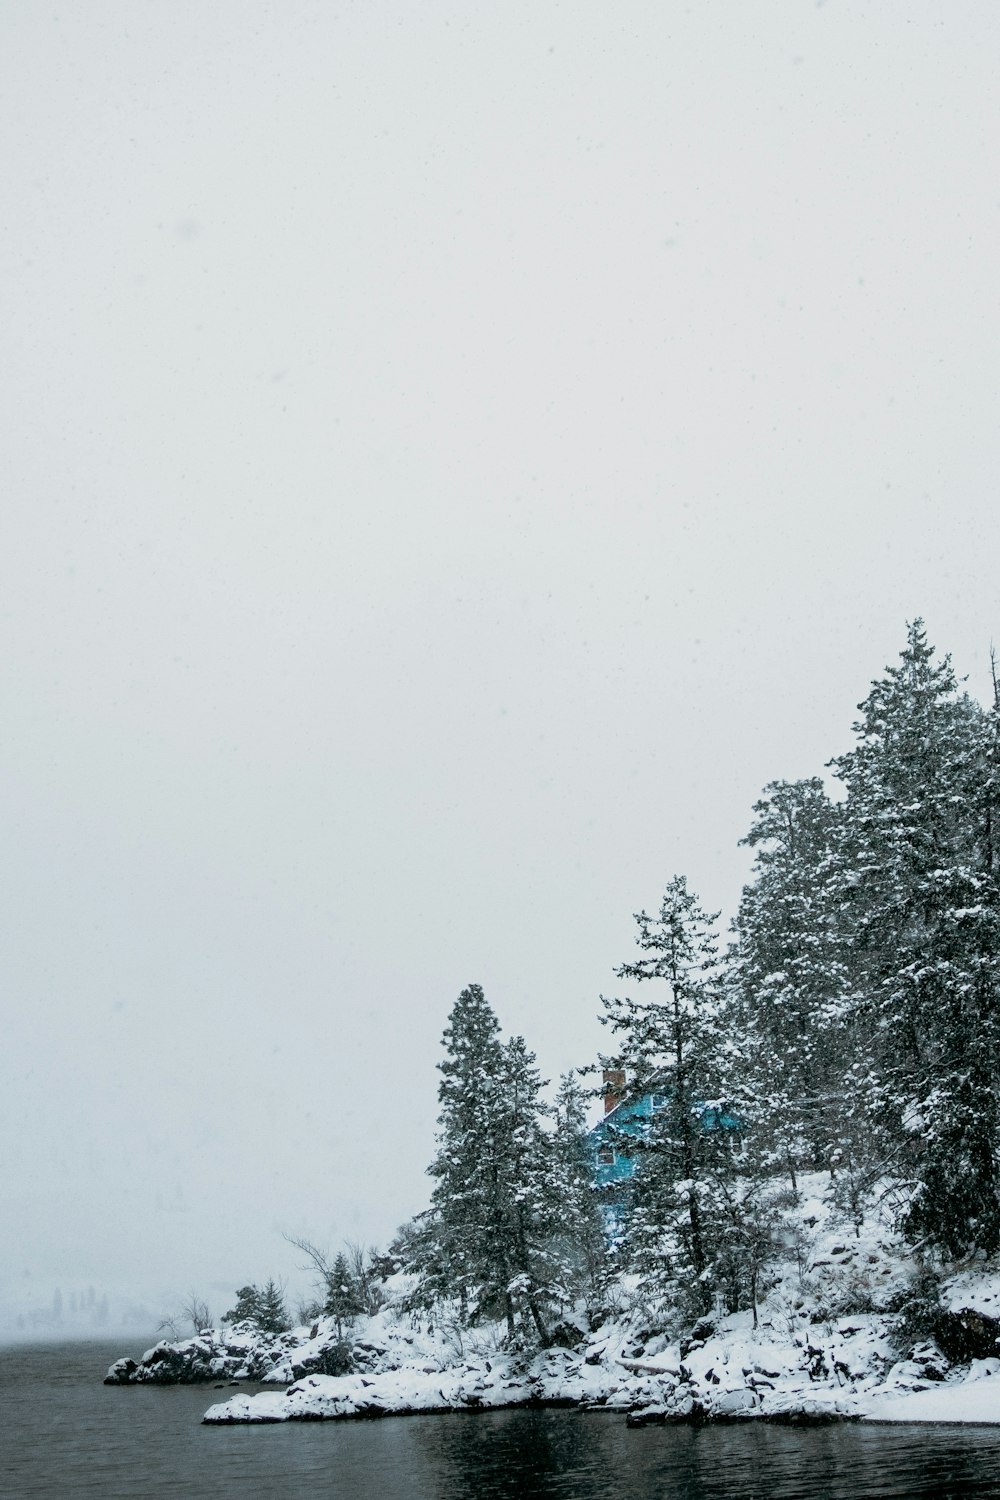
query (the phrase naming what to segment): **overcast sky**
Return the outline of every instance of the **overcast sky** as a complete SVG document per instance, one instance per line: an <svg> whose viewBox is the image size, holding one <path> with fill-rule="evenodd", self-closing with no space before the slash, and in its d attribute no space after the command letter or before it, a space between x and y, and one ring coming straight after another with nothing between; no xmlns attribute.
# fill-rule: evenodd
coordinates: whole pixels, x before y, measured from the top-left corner
<svg viewBox="0 0 1000 1500"><path fill-rule="evenodd" d="M281 1232L381 1241L427 1201L441 1031L460 988L481 981L506 1030L524 1032L549 1077L595 1055L598 996L633 950L633 914L683 871L709 907L732 914L749 863L737 845L765 781L817 773L849 740L855 706L918 615L982 696L998 620L998 10L987 0L624 0L504 0L504 4L185 0L8 4L0 8L0 125L4 158L0 613L3 1048L0 1096L0 1323L88 1285L160 1312L196 1287L220 1313L237 1283L297 1273Z"/></svg>

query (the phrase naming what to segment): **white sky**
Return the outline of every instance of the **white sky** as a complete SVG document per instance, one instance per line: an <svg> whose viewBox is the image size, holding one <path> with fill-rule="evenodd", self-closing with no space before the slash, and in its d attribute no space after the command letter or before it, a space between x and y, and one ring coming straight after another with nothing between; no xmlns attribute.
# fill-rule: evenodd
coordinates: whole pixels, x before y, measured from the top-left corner
<svg viewBox="0 0 1000 1500"><path fill-rule="evenodd" d="M159 1309L195 1286L221 1312L228 1287L295 1268L280 1231L381 1240L427 1200L441 1028L462 985L482 981L506 1029L524 1031L548 1075L589 1060L601 1042L597 996L633 949L632 913L682 870L708 905L732 913L748 862L737 846L764 781L815 773L849 741L853 709L918 614L982 696L998 611L998 10L985 0L839 0L415 3L216 0L30 5L0 8L0 136L3 140L0 641L3 1053L0 1099L0 1319L79 1282L134 1291Z"/></svg>

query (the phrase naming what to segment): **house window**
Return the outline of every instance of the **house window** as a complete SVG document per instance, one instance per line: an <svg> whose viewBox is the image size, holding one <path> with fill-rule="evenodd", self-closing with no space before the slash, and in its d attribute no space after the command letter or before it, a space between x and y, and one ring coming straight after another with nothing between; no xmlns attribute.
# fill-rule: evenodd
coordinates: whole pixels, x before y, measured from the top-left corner
<svg viewBox="0 0 1000 1500"><path fill-rule="evenodd" d="M603 1146L598 1149L597 1156L597 1162L599 1166L610 1166L614 1164L615 1160L615 1153L614 1148L608 1146Z"/></svg>

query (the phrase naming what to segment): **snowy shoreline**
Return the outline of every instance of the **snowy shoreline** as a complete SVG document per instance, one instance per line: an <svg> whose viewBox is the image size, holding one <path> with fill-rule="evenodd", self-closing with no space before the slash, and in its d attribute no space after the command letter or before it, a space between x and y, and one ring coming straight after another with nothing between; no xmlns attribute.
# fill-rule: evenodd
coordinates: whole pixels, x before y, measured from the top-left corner
<svg viewBox="0 0 1000 1500"><path fill-rule="evenodd" d="M533 1351L505 1345L502 1326L463 1327L445 1304L432 1316L407 1310L412 1280L401 1272L382 1283L386 1302L378 1313L339 1325L333 1316L276 1336L244 1322L207 1330L183 1343L159 1343L139 1358L116 1360L105 1379L111 1385L197 1383L221 1389L247 1381L275 1387L254 1393L239 1390L208 1408L202 1420L210 1424L359 1419L395 1415L497 1410L521 1406L559 1406L616 1412L631 1424L747 1420L805 1423L838 1421L1000 1424L1000 1265L980 1259L930 1276L905 1243L874 1207L862 1223L846 1226L832 1206L825 1173L804 1179L797 1206L785 1220L794 1241L756 1310L713 1315L685 1329L668 1306L650 1306L626 1277L607 1289L612 1301L597 1315L577 1307L559 1327L560 1346ZM908 1333L899 1309L909 1306Z"/></svg>
<svg viewBox="0 0 1000 1500"><path fill-rule="evenodd" d="M453 1333L418 1325L389 1307L373 1318L360 1320L350 1346L339 1342L331 1319L273 1338L245 1328L208 1330L185 1343L156 1345L138 1360L119 1359L109 1370L106 1384L199 1383L220 1388L246 1380L282 1388L251 1393L239 1391L209 1407L202 1420L209 1425L355 1419L500 1410L515 1407L564 1407L616 1413L635 1426L659 1423L761 1420L794 1424L846 1421L1000 1424L1000 1357L986 1357L951 1366L932 1345L917 1349L909 1359L892 1361L890 1319L880 1312L839 1317L819 1326L802 1316L782 1327L767 1318L754 1330L750 1313L733 1314L681 1341L637 1333L632 1319L616 1320L585 1336L574 1349L553 1348L530 1355L487 1346L486 1338L459 1354ZM973 1317L988 1335L994 1323L984 1309L999 1297L997 1282L989 1278L974 1288L956 1285L957 1317ZM344 1374L324 1373L345 1351L354 1369Z"/></svg>
<svg viewBox="0 0 1000 1500"><path fill-rule="evenodd" d="M665 1351L663 1362L621 1361L590 1363L580 1351L547 1350L527 1363L502 1355L465 1361L447 1369L432 1369L415 1361L394 1370L364 1376L308 1374L281 1391L234 1395L210 1407L202 1420L209 1424L361 1419L385 1416L485 1411L516 1407L572 1407L584 1411L613 1411L635 1426L662 1423L760 1420L796 1424L842 1421L1000 1423L1000 1359L978 1360L943 1379L925 1380L909 1360L892 1366L885 1377L860 1372L856 1378L811 1379L801 1367L801 1347L749 1337L738 1327L723 1328L681 1360L676 1346ZM834 1343L838 1364L845 1358L863 1369L877 1352L880 1330L845 1319L852 1327L835 1331Z"/></svg>

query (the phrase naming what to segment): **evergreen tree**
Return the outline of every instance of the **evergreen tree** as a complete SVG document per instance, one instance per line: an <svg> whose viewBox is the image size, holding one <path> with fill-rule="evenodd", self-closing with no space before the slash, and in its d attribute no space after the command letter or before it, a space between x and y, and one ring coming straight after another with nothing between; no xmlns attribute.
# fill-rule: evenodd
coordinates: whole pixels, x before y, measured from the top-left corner
<svg viewBox="0 0 1000 1500"><path fill-rule="evenodd" d="M258 1325L263 1332L277 1334L285 1331L291 1326L284 1300L283 1289L270 1277L259 1293L259 1302Z"/></svg>
<svg viewBox="0 0 1000 1500"><path fill-rule="evenodd" d="M541 1097L542 1082L534 1058L521 1036L515 1036L504 1047L500 1097L501 1125L494 1142L498 1160L496 1178L498 1219L504 1247L494 1246L498 1278L508 1277L504 1292L504 1310L510 1334L527 1313L542 1346L549 1342L542 1302L565 1296L552 1246L559 1226L559 1203L553 1170L551 1137L543 1130L542 1121L547 1112Z"/></svg>
<svg viewBox="0 0 1000 1500"><path fill-rule="evenodd" d="M1000 1243L995 1085L1000 1061L1000 918L993 841L996 792L992 785L993 725L977 704L961 693L948 656L936 663L921 620L911 624L899 666L888 668L861 705L856 748L833 763L847 789L848 869L843 890L856 933L853 952L857 1036L866 1053L856 1072L858 1088L889 1164L910 1173L913 1191L906 1227L954 1256L976 1247L993 1251Z"/></svg>
<svg viewBox="0 0 1000 1500"><path fill-rule="evenodd" d="M260 1292L254 1284L249 1284L238 1289L236 1305L224 1317L224 1322L233 1323L246 1321L258 1325L260 1310Z"/></svg>
<svg viewBox="0 0 1000 1500"><path fill-rule="evenodd" d="M330 1271L327 1284L327 1294L323 1309L325 1314L336 1320L338 1341L343 1341L343 1325L350 1322L362 1309L362 1302L357 1284L343 1252L338 1252Z"/></svg>
<svg viewBox="0 0 1000 1500"><path fill-rule="evenodd" d="M537 1066L522 1037L501 1043L498 1023L479 986L471 985L459 996L444 1034L445 1058L440 1065L438 1151L429 1171L436 1180L431 1205L410 1245L411 1262L420 1276L413 1300L426 1305L455 1298L463 1324L487 1318L505 1318L511 1339L521 1328L545 1344L548 1338L546 1303L561 1294L552 1244L558 1222L558 1201L552 1169L552 1142L543 1125L546 1113Z"/></svg>
<svg viewBox="0 0 1000 1500"><path fill-rule="evenodd" d="M224 1321L231 1323L245 1321L251 1323L262 1332L275 1334L287 1330L290 1326L281 1288L270 1278L262 1288L252 1283L238 1289L236 1306L225 1316Z"/></svg>
<svg viewBox="0 0 1000 1500"><path fill-rule="evenodd" d="M744 842L756 850L754 881L744 889L735 926L737 941L730 958L730 1031L739 1041L738 1087L740 1115L754 1134L757 1153L768 1145L773 1167L788 1170L795 1189L797 1168L819 1169L828 1164L831 1152L841 1148L845 1072L848 1054L849 938L840 892L841 810L830 802L818 777L801 782L771 782L754 808L755 821Z"/></svg>
<svg viewBox="0 0 1000 1500"><path fill-rule="evenodd" d="M983 759L985 766L980 795L974 807L980 850L979 866L982 872L996 885L1000 885L1000 679L998 675L996 654L991 647L991 663L993 690L992 700L985 722Z"/></svg>
<svg viewBox="0 0 1000 1500"><path fill-rule="evenodd" d="M620 1146L637 1154L636 1197L629 1248L646 1285L661 1291L683 1282L698 1305L706 1302L704 1275L710 1261L704 1214L710 1169L718 1169L732 1155L720 1129L706 1129L705 1109L720 1075L719 995L714 924L718 916L705 913L682 877L677 875L668 885L657 917L637 913L638 945L647 956L616 969L617 977L665 985L667 994L644 999L601 997L606 1012L601 1018L620 1038L618 1055L602 1061L625 1071L630 1101L651 1093L658 1104L644 1138L621 1137Z"/></svg>
<svg viewBox="0 0 1000 1500"><path fill-rule="evenodd" d="M497 1313L497 1281L509 1282L508 1266L496 1263L504 1248L499 1186L498 1137L503 1054L498 1021L479 985L470 985L458 996L442 1039L446 1054L440 1069L437 1154L428 1171L436 1180L420 1250L420 1295L427 1301L458 1299L462 1322Z"/></svg>

